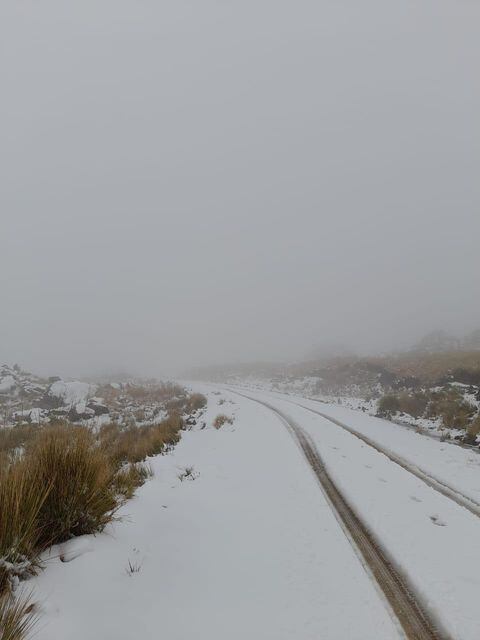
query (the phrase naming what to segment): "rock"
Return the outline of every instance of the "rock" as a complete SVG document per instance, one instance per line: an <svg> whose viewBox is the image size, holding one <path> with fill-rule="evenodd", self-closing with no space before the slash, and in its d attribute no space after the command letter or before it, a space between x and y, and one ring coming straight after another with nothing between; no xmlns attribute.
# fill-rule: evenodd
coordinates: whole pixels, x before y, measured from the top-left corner
<svg viewBox="0 0 480 640"><path fill-rule="evenodd" d="M109 409L106 405L99 402L93 399L92 399L87 403L87 408L93 410L94 414L97 416L109 414Z"/></svg>
<svg viewBox="0 0 480 640"><path fill-rule="evenodd" d="M472 435L467 432L466 434L461 437L461 441L465 444L471 445L473 446L477 444L476 440L476 436Z"/></svg>
<svg viewBox="0 0 480 640"><path fill-rule="evenodd" d="M68 419L72 422L77 422L82 420L86 420L90 419L94 417L95 413L92 409L85 407L80 409L77 405L68 410Z"/></svg>

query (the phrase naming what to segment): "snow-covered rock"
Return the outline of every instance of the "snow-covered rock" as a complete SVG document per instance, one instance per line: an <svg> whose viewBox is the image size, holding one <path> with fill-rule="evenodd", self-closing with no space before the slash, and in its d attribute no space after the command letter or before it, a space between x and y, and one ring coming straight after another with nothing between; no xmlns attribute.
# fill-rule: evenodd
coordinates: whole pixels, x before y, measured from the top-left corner
<svg viewBox="0 0 480 640"><path fill-rule="evenodd" d="M7 375L1 378L0 379L0 393L6 393L10 392L17 387L17 383L15 379L12 375Z"/></svg>
<svg viewBox="0 0 480 640"><path fill-rule="evenodd" d="M64 405L76 405L87 400L88 396L95 388L90 384L78 381L66 382L61 380L53 383L48 390L48 394L53 397L61 399Z"/></svg>

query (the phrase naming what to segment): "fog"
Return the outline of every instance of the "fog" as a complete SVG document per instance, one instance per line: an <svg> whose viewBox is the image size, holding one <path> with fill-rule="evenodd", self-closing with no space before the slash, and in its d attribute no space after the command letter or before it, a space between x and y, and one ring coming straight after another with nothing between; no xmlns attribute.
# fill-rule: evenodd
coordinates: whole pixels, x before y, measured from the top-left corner
<svg viewBox="0 0 480 640"><path fill-rule="evenodd" d="M39 372L77 375L122 369L150 375L175 373L187 367L229 361L299 358L318 344L344 344L364 352L405 347L428 330L440 328L460 334L480 326L480 81L480 5L472 0L296 0L188 1L182 0L3 0L0 9L0 295L0 361L15 362Z"/></svg>

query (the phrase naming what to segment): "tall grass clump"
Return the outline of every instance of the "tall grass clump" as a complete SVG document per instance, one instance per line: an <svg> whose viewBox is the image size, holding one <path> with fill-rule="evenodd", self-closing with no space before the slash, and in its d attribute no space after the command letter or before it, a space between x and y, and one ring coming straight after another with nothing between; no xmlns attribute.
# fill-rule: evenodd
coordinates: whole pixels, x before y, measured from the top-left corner
<svg viewBox="0 0 480 640"><path fill-rule="evenodd" d="M0 640L24 640L32 629L36 621L37 616L28 596L16 598L7 593L0 595Z"/></svg>
<svg viewBox="0 0 480 640"><path fill-rule="evenodd" d="M34 439L39 430L38 425L32 425L28 424L26 425L18 425L11 427L0 428L0 452L6 453L10 454L23 449L27 443Z"/></svg>
<svg viewBox="0 0 480 640"><path fill-rule="evenodd" d="M144 461L147 457L166 452L174 446L180 438L180 432L183 427L183 419L177 414L173 414L158 424L136 427L129 427L123 428L115 424L104 425L101 429L99 434L100 448L108 455L115 465L120 466L126 463L138 463Z"/></svg>
<svg viewBox="0 0 480 640"><path fill-rule="evenodd" d="M213 422L213 426L218 430L219 429L226 424L228 424L232 425L233 423L233 418L230 417L224 414L218 414L215 418Z"/></svg>
<svg viewBox="0 0 480 640"><path fill-rule="evenodd" d="M0 594L10 590L19 579L35 572L39 550L39 541L42 535L42 526L39 516L46 500L50 489L50 481L41 486L36 482L30 465L24 461L17 461L9 464L4 462L0 468Z"/></svg>
<svg viewBox="0 0 480 640"><path fill-rule="evenodd" d="M25 460L34 484L40 494L48 487L48 493L41 505L38 515L40 530L40 544L45 546L66 540L74 536L99 532L112 520L119 506L113 486L115 469L107 456L96 444L93 434L84 427L62 426L46 429L41 433L27 453Z"/></svg>
<svg viewBox="0 0 480 640"><path fill-rule="evenodd" d="M207 403L206 397L202 394L197 393L189 394L184 390L179 396L168 401L165 405L166 409L171 412L184 413L193 413L205 407Z"/></svg>
<svg viewBox="0 0 480 640"><path fill-rule="evenodd" d="M132 498L137 488L145 483L147 479L151 478L153 475L153 471L149 465L138 463L130 463L118 471L114 479L114 487L117 493L127 499Z"/></svg>
<svg viewBox="0 0 480 640"><path fill-rule="evenodd" d="M144 462L147 457L168 451L178 442L183 425L180 413L174 411L162 422L137 428L107 425L95 433L85 427L63 424L44 426L22 426L0 431L0 640L23 640L33 624L35 616L27 598L15 598L13 593L16 583L34 573L39 566L39 555L49 546L69 539L75 536L100 532L115 518L116 511L152 474L152 469ZM203 406L203 397L193 397L191 408ZM182 397L182 408L187 404Z"/></svg>

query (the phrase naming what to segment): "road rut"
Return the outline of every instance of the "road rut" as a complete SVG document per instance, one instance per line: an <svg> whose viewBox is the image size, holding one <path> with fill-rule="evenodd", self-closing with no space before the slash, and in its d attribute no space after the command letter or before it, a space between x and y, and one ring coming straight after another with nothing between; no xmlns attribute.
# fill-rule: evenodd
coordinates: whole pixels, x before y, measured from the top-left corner
<svg viewBox="0 0 480 640"><path fill-rule="evenodd" d="M477 517L480 517L480 504L460 492L441 480L435 477L391 451L383 447L372 439L344 423L322 412L315 410L308 406L285 398L285 401L302 408L327 420L351 434L366 444L387 457L393 462L418 478L430 487L468 510Z"/></svg>
<svg viewBox="0 0 480 640"><path fill-rule="evenodd" d="M277 408L268 403L243 394L239 394L268 408L279 417L301 449L318 480L323 493L343 530L357 553L380 588L399 622L408 640L451 640L422 604L418 595L376 538L337 487L327 471L318 450L309 435L292 419Z"/></svg>

